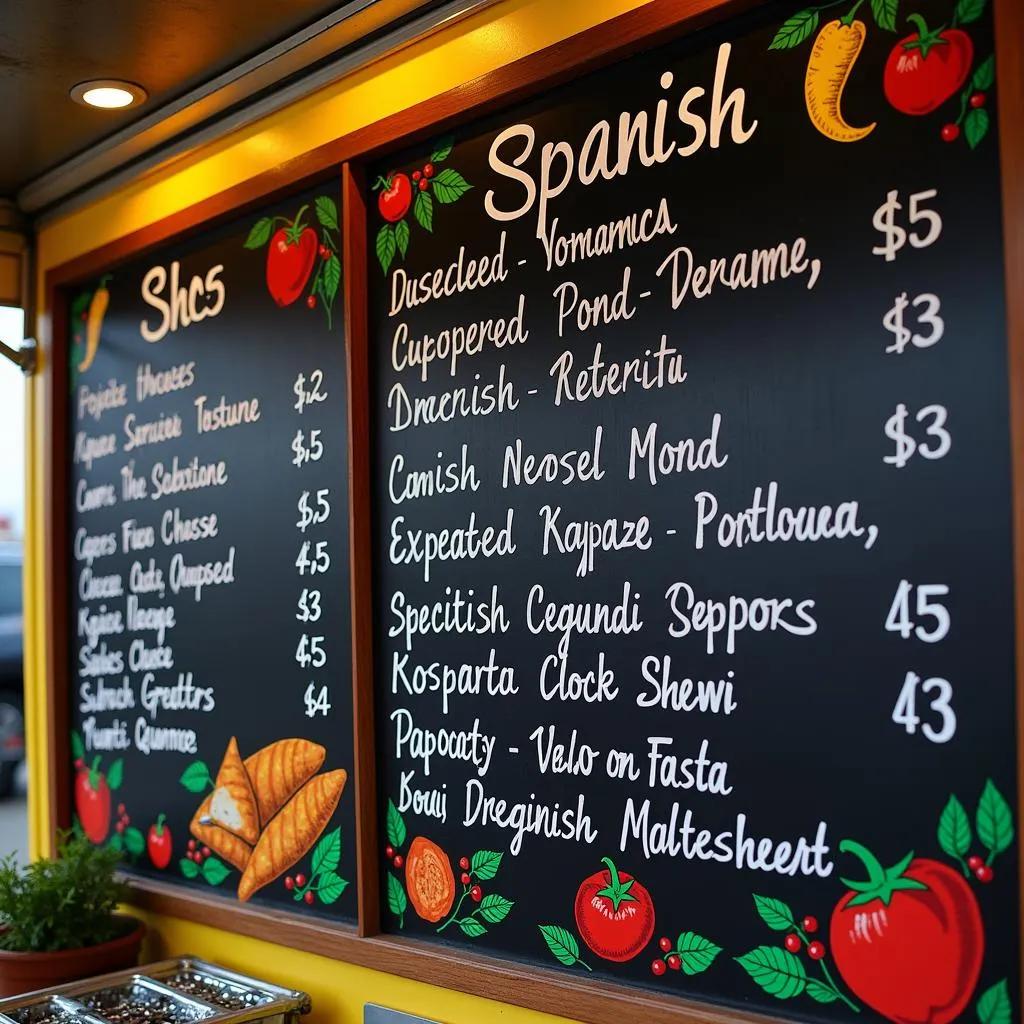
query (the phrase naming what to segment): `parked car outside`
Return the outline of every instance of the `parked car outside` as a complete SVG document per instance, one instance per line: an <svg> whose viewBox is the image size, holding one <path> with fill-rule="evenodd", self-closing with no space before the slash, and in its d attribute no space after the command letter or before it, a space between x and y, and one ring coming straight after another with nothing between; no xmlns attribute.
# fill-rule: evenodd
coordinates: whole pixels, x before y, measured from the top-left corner
<svg viewBox="0 0 1024 1024"><path fill-rule="evenodd" d="M23 623L22 600L22 546L15 542L0 542L0 798L7 798L13 790L16 772L24 757L25 747L23 703Z"/></svg>

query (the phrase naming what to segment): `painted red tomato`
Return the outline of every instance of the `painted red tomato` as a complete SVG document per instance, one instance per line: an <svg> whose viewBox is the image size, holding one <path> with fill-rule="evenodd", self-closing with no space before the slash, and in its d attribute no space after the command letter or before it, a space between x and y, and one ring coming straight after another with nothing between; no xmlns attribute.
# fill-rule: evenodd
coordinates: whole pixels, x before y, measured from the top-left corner
<svg viewBox="0 0 1024 1024"><path fill-rule="evenodd" d="M884 1017L899 1024L950 1024L966 1009L977 986L984 952L984 930L977 901L967 881L955 870L936 860L907 857L888 871L861 845L845 839L838 848L859 858L868 872L867 882L843 881L850 889L833 911L830 928L830 943L835 962L846 984L860 999Z"/></svg>
<svg viewBox="0 0 1024 1024"><path fill-rule="evenodd" d="M624 962L636 957L651 939L655 924L654 906L649 893L633 876L618 871L611 858L602 858L607 870L597 872L583 881L575 898L575 918L581 936L589 948L597 955L609 961Z"/></svg>
<svg viewBox="0 0 1024 1024"><path fill-rule="evenodd" d="M378 203L381 214L387 221L393 223L403 218L408 211L412 201L412 187L409 177L403 173L392 173L384 184L378 196Z"/></svg>
<svg viewBox="0 0 1024 1024"><path fill-rule="evenodd" d="M160 814L155 824L150 827L147 839L147 847L150 859L157 869L165 869L170 862L172 854L172 839L170 830L165 823L165 815Z"/></svg>
<svg viewBox="0 0 1024 1024"><path fill-rule="evenodd" d="M75 808L85 834L95 845L104 842L109 832L111 808L111 793L104 774L98 771L94 762L93 769L83 768L78 772L75 783Z"/></svg>
<svg viewBox="0 0 1024 1024"><path fill-rule="evenodd" d="M969 36L959 29L947 29L931 32L920 15L912 15L908 18L917 25L919 31L905 38L896 44L889 57L884 72L884 88L887 99L895 109L910 115L925 115L937 109L958 91L967 78L973 59L973 45Z"/></svg>
<svg viewBox="0 0 1024 1024"><path fill-rule="evenodd" d="M266 277L268 290L279 306L287 306L295 302L301 295L312 272L319 248L316 232L309 226L298 230L293 226L279 229L271 239L267 258Z"/></svg>

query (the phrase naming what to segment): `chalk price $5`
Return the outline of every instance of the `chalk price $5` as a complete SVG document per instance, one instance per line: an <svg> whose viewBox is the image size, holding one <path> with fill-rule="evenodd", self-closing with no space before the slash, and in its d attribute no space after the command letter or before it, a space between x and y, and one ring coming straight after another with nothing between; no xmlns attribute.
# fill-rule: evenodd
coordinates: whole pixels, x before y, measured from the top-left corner
<svg viewBox="0 0 1024 1024"><path fill-rule="evenodd" d="M322 458L324 451L323 442L319 439L322 432L319 428L310 431L309 439L307 443L304 431L300 429L293 440L291 448L294 453L292 464L298 468L309 462L316 462Z"/></svg>
<svg viewBox="0 0 1024 1024"><path fill-rule="evenodd" d="M310 491L304 491L299 500L297 508L300 516L295 526L304 534L309 527L320 525L327 522L331 513L331 506L329 500L330 488L322 488L317 491L315 498L311 500Z"/></svg>
<svg viewBox="0 0 1024 1024"><path fill-rule="evenodd" d="M939 239L943 226L941 215L926 204L939 196L935 188L911 194L907 202L906 221L914 230L908 230L898 222L898 217L904 209L899 190L889 190L886 200L876 211L873 218L873 225L884 237L883 244L873 247L872 254L883 257L888 262L892 262L909 241L913 248L921 249L929 247Z"/></svg>

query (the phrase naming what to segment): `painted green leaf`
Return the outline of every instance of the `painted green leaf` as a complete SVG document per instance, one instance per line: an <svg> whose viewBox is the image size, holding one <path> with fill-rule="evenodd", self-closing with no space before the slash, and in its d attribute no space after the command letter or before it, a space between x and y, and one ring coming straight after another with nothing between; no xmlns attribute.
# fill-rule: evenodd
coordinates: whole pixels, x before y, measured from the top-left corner
<svg viewBox="0 0 1024 1024"><path fill-rule="evenodd" d="M995 83L995 58L993 53L977 67L972 79L972 86L975 91L986 91L991 89Z"/></svg>
<svg viewBox="0 0 1024 1024"><path fill-rule="evenodd" d="M969 852L972 840L972 835L968 815L962 804L955 795L951 795L941 815L937 834L940 847L948 856L959 859Z"/></svg>
<svg viewBox="0 0 1024 1024"><path fill-rule="evenodd" d="M471 859L471 874L478 880L489 880L495 877L499 869L503 854L499 852L485 850L476 852Z"/></svg>
<svg viewBox="0 0 1024 1024"><path fill-rule="evenodd" d="M339 826L319 840L314 849L311 861L312 874L314 878L322 873L334 872L340 863L341 853L341 827Z"/></svg>
<svg viewBox="0 0 1024 1024"><path fill-rule="evenodd" d="M734 958L753 980L768 994L780 999L794 998L804 992L807 982L805 970L803 964L797 957L780 947L763 945L740 957Z"/></svg>
<svg viewBox="0 0 1024 1024"><path fill-rule="evenodd" d="M976 148L988 133L990 122L989 114L984 108L970 110L964 122L964 133L971 150Z"/></svg>
<svg viewBox="0 0 1024 1024"><path fill-rule="evenodd" d="M82 738L76 731L72 731L71 736L71 744L73 760L84 760L86 756L86 752Z"/></svg>
<svg viewBox="0 0 1024 1024"><path fill-rule="evenodd" d="M430 158L430 163L439 163L446 159L450 154L454 145L454 137L448 136L438 141L435 146Z"/></svg>
<svg viewBox="0 0 1024 1024"><path fill-rule="evenodd" d="M410 236L410 230L407 223L404 219L397 222L395 226L395 236L398 249L404 259L407 252Z"/></svg>
<svg viewBox="0 0 1024 1024"><path fill-rule="evenodd" d="M91 304L92 296L92 291L87 291L78 294L71 304L70 310L72 318L81 317L82 313L86 312Z"/></svg>
<svg viewBox="0 0 1024 1024"><path fill-rule="evenodd" d="M429 193L425 192L418 192L414 206L414 214L418 223L429 232L432 232L433 212L433 200Z"/></svg>
<svg viewBox="0 0 1024 1024"><path fill-rule="evenodd" d="M395 876L389 873L387 877L388 879L388 904L390 911L401 919L404 915L407 908L407 898L405 890L399 879Z"/></svg>
<svg viewBox="0 0 1024 1024"><path fill-rule="evenodd" d="M332 198L325 196L316 197L315 204L317 216L320 223L323 227L336 231L339 227L337 206Z"/></svg>
<svg viewBox="0 0 1024 1024"><path fill-rule="evenodd" d="M884 30L896 32L896 17L898 9L899 0L871 0L871 8L877 25Z"/></svg>
<svg viewBox="0 0 1024 1024"><path fill-rule="evenodd" d="M575 936L565 928L554 925L539 925L538 927L548 948L558 961L567 966L573 966L579 959L579 947Z"/></svg>
<svg viewBox="0 0 1024 1024"><path fill-rule="evenodd" d="M116 832L110 839L108 843L109 848L119 853L124 851L124 840L122 834Z"/></svg>
<svg viewBox="0 0 1024 1024"><path fill-rule="evenodd" d="M81 838L85 835L83 826L79 817L76 813L72 820L72 832L75 838Z"/></svg>
<svg viewBox="0 0 1024 1024"><path fill-rule="evenodd" d="M680 957L681 967L684 973L691 976L701 973L709 968L722 949L709 940L692 932L684 932L678 937L675 950Z"/></svg>
<svg viewBox="0 0 1024 1024"><path fill-rule="evenodd" d="M181 858L179 862L179 866L183 876L188 879L194 879L198 877L199 873L199 866L192 860L185 858Z"/></svg>
<svg viewBox="0 0 1024 1024"><path fill-rule="evenodd" d="M124 841L125 847L129 854L136 856L141 855L145 849L145 839L141 831L133 826L129 826L124 833Z"/></svg>
<svg viewBox="0 0 1024 1024"><path fill-rule="evenodd" d="M431 182L434 197L442 204L452 204L473 187L459 173L452 168L444 168Z"/></svg>
<svg viewBox="0 0 1024 1024"><path fill-rule="evenodd" d="M386 820L386 828L388 843L396 849L404 845L407 835L406 825L401 815L393 801L389 799Z"/></svg>
<svg viewBox="0 0 1024 1024"><path fill-rule="evenodd" d="M328 307L332 307L341 281L341 264L337 255L332 253L324 265L322 281L322 289L325 301Z"/></svg>
<svg viewBox="0 0 1024 1024"><path fill-rule="evenodd" d="M788 19L779 29L770 45L768 50L784 50L794 48L801 44L817 29L819 22L819 13L815 10L808 9L800 12Z"/></svg>
<svg viewBox="0 0 1024 1024"><path fill-rule="evenodd" d="M976 830L981 841L993 856L1006 850L1011 844L1014 838L1014 828L1011 808L990 778L986 784L979 802L976 818Z"/></svg>
<svg viewBox="0 0 1024 1024"><path fill-rule="evenodd" d="M348 886L348 881L343 879L332 870L324 873L319 880L317 890L317 897L324 905L331 905L338 900Z"/></svg>
<svg viewBox="0 0 1024 1024"><path fill-rule="evenodd" d="M955 11L955 19L960 24L969 24L979 19L984 11L987 0L958 0Z"/></svg>
<svg viewBox="0 0 1024 1024"><path fill-rule="evenodd" d="M1003 979L984 992L977 1002L977 1014L981 1024L1011 1024L1012 1010L1007 980Z"/></svg>
<svg viewBox="0 0 1024 1024"><path fill-rule="evenodd" d="M385 274L387 273L394 258L397 246L394 230L390 224L384 224L378 233L376 240L376 253Z"/></svg>
<svg viewBox="0 0 1024 1024"><path fill-rule="evenodd" d="M809 979L807 983L806 994L816 1001L824 1004L837 1001L839 997L835 991L823 983L815 979Z"/></svg>
<svg viewBox="0 0 1024 1024"><path fill-rule="evenodd" d="M204 879L212 886L220 885L230 874L230 870L225 864L215 857L209 857L204 860L201 866L201 871Z"/></svg>
<svg viewBox="0 0 1024 1024"><path fill-rule="evenodd" d="M115 791L119 789L123 782L123 776L124 768L123 759L117 759L111 766L107 774L107 783L110 790Z"/></svg>
<svg viewBox="0 0 1024 1024"><path fill-rule="evenodd" d="M753 897L757 911L762 920L774 931L787 931L795 928L795 920L789 906L782 901L754 894Z"/></svg>
<svg viewBox="0 0 1024 1024"><path fill-rule="evenodd" d="M476 938L486 934L487 930L485 926L478 921L472 918L467 918L459 921L459 925L463 933L469 937Z"/></svg>
<svg viewBox="0 0 1024 1024"><path fill-rule="evenodd" d="M244 244L245 248L250 250L260 248L267 244L272 234L273 228L273 220L267 216L259 220L252 227Z"/></svg>
<svg viewBox="0 0 1024 1024"><path fill-rule="evenodd" d="M488 894L483 897L480 906L480 915L488 924L498 924L506 918L514 905L513 901L497 894Z"/></svg>
<svg viewBox="0 0 1024 1024"><path fill-rule="evenodd" d="M180 784L190 792L199 793L214 784L206 764L202 761L195 761L186 768L179 780Z"/></svg>

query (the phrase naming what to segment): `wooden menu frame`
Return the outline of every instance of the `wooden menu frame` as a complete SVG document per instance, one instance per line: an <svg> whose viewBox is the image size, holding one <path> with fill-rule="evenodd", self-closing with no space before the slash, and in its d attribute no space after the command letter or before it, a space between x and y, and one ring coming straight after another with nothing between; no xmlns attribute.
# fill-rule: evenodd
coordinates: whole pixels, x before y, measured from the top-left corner
<svg viewBox="0 0 1024 1024"><path fill-rule="evenodd" d="M43 487L48 499L44 517L48 787L51 834L70 823L69 698L67 617L69 576L67 448L68 414L67 289L95 273L170 240L233 217L325 177L342 164L343 252L349 405L349 489L354 755L358 872L358 927L330 924L188 891L171 884L132 878L133 903L145 909L478 996L595 1024L617 1024L625 1019L643 1019L650 1024L727 1024L781 1019L736 1011L618 984L577 979L566 973L382 933L374 733L367 277L368 254L363 166L388 150L405 147L448 128L520 101L590 71L762 4L763 0L652 0L644 6L346 136L56 268L45 274L46 310L41 327L43 353ZM999 85L998 108L1004 230L1012 448L1019 820L1024 820L1024 534L1024 5L1018 0L993 0ZM1024 842L1018 841L1018 859L1024 880Z"/></svg>

